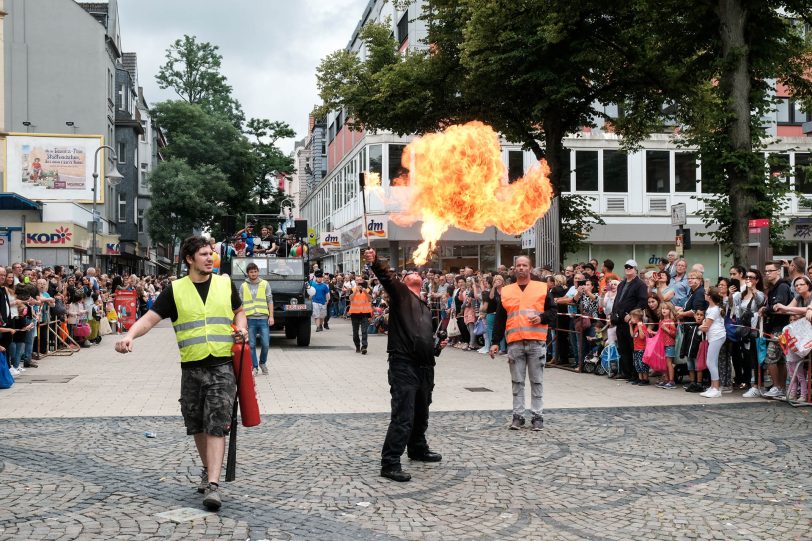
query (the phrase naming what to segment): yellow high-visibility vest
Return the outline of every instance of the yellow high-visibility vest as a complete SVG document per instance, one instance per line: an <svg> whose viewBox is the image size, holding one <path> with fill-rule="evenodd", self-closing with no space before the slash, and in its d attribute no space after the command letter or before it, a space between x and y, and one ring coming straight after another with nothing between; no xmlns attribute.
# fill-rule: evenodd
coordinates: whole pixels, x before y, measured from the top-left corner
<svg viewBox="0 0 812 541"><path fill-rule="evenodd" d="M212 274L211 281L205 305L190 278L187 276L172 283L173 296L178 312L178 319L173 323L182 363L202 360L209 356L222 357L231 357L231 349L233 342L231 325L234 315L231 304L232 291L230 278L223 276Z"/></svg>
<svg viewBox="0 0 812 541"><path fill-rule="evenodd" d="M243 282L242 286L243 307L245 311L246 317L258 314L266 316L270 315L267 302L267 293L266 289L268 285L265 280L260 280L258 285L256 297L252 296L248 282Z"/></svg>

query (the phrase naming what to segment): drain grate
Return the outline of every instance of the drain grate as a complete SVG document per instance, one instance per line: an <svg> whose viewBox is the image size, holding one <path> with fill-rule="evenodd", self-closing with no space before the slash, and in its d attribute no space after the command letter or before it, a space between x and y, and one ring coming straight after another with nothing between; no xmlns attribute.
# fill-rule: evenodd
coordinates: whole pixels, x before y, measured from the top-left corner
<svg viewBox="0 0 812 541"><path fill-rule="evenodd" d="M78 375L44 375L40 376L34 375L26 375L15 379L15 383L23 384L28 383L32 384L37 383L68 383Z"/></svg>
<svg viewBox="0 0 812 541"><path fill-rule="evenodd" d="M489 392L494 392L491 389L483 387L466 387L465 389L469 391L470 392L478 393Z"/></svg>

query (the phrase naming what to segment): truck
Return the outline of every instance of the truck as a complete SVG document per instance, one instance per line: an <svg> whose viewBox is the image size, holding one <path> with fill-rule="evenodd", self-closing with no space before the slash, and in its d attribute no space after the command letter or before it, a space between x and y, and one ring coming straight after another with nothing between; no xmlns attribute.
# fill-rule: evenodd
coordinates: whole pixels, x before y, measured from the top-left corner
<svg viewBox="0 0 812 541"><path fill-rule="evenodd" d="M271 328L272 331L283 331L286 339L295 339L298 347L306 347L310 345L311 333L312 303L307 292L309 272L307 258L256 255L251 257L234 257L231 278L238 290L247 279L246 266L253 261L259 268L259 277L267 281L272 291L274 324Z"/></svg>

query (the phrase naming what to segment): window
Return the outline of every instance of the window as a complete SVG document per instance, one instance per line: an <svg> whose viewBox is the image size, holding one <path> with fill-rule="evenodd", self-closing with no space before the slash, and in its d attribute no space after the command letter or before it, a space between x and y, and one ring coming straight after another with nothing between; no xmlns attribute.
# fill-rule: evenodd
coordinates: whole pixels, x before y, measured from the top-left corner
<svg viewBox="0 0 812 541"><path fill-rule="evenodd" d="M118 196L118 214L117 218L119 223L126 223L126 198L125 194L120 193Z"/></svg>
<svg viewBox="0 0 812 541"><path fill-rule="evenodd" d="M576 180L576 191L598 191L598 151L591 151L579 150L575 152L576 158L575 172Z"/></svg>
<svg viewBox="0 0 812 541"><path fill-rule="evenodd" d="M564 148L560 157L561 177L561 189L562 193L571 192L571 153L570 149Z"/></svg>
<svg viewBox="0 0 812 541"><path fill-rule="evenodd" d="M524 176L524 153L520 150L512 150L508 152L508 183L511 184Z"/></svg>
<svg viewBox="0 0 812 541"><path fill-rule="evenodd" d="M782 124L799 125L812 120L812 114L808 113L804 111L801 104L787 97L777 98L780 100L776 105L776 118L778 124Z"/></svg>
<svg viewBox="0 0 812 541"><path fill-rule="evenodd" d="M372 173L382 174L382 149L381 145L371 145L368 147L369 151L369 172Z"/></svg>
<svg viewBox="0 0 812 541"><path fill-rule="evenodd" d="M113 76L111 71L108 67L108 101L113 104L113 95L114 89Z"/></svg>
<svg viewBox="0 0 812 541"><path fill-rule="evenodd" d="M770 175L774 177L782 178L785 183L789 185L790 179L790 158L789 154L784 154L772 153L767 155L767 161L769 169Z"/></svg>
<svg viewBox="0 0 812 541"><path fill-rule="evenodd" d="M389 144L388 147L389 169L389 181L390 185L395 185L395 180L404 175L404 180L397 183L401 184L408 184L408 169L402 166L402 161L404 150L407 145L399 144Z"/></svg>
<svg viewBox="0 0 812 541"><path fill-rule="evenodd" d="M125 164L126 162L126 144L122 142L121 141L118 145L118 154L117 156L119 165L120 164Z"/></svg>
<svg viewBox="0 0 812 541"><path fill-rule="evenodd" d="M682 192L695 193L697 190L697 165L695 152L675 152L675 192Z"/></svg>
<svg viewBox="0 0 812 541"><path fill-rule="evenodd" d="M140 142L145 143L147 140L147 133L148 129L147 122L146 120L141 120L140 123L142 127L143 132L139 137Z"/></svg>
<svg viewBox="0 0 812 541"><path fill-rule="evenodd" d="M402 45L408 38L408 27L409 23L408 16L408 12L402 16L397 25L397 32L399 44Z"/></svg>
<svg viewBox="0 0 812 541"><path fill-rule="evenodd" d="M812 194L812 170L808 168L812 165L812 155L808 153L795 153L795 160L794 172L795 180L795 189L802 194Z"/></svg>
<svg viewBox="0 0 812 541"><path fill-rule="evenodd" d="M344 118L343 111L338 111L335 122L335 131L336 135L341 132L341 131L343 127L344 123L343 124Z"/></svg>
<svg viewBox="0 0 812 541"><path fill-rule="evenodd" d="M147 179L148 171L148 163L141 163L140 168L139 180L142 187L147 187L148 185Z"/></svg>
<svg viewBox="0 0 812 541"><path fill-rule="evenodd" d="M607 192L624 193L628 192L628 161L626 153L616 150L603 150L603 191Z"/></svg>
<svg viewBox="0 0 812 541"><path fill-rule="evenodd" d="M668 193L670 190L669 171L670 151L654 151L648 150L646 153L646 191L652 193Z"/></svg>
<svg viewBox="0 0 812 541"><path fill-rule="evenodd" d="M331 123L328 129L328 142L332 142L334 140L336 133L335 127L335 123Z"/></svg>
<svg viewBox="0 0 812 541"><path fill-rule="evenodd" d="M134 201L133 210L134 210L133 215L133 223L137 224L138 223L139 215L138 202L137 197Z"/></svg>
<svg viewBox="0 0 812 541"><path fill-rule="evenodd" d="M138 233L144 233L145 231L145 223L144 216L145 218L145 213L144 209L139 209L138 212L137 219L138 229Z"/></svg>

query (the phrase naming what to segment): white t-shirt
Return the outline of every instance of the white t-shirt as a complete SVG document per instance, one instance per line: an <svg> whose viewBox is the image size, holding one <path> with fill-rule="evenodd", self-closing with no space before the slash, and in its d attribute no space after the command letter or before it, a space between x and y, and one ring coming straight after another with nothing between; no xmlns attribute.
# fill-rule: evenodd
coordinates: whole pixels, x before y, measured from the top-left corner
<svg viewBox="0 0 812 541"><path fill-rule="evenodd" d="M708 340L712 341L726 338L726 332L724 324L724 318L723 318L719 307L709 307L706 311L705 318L713 321L707 333Z"/></svg>

